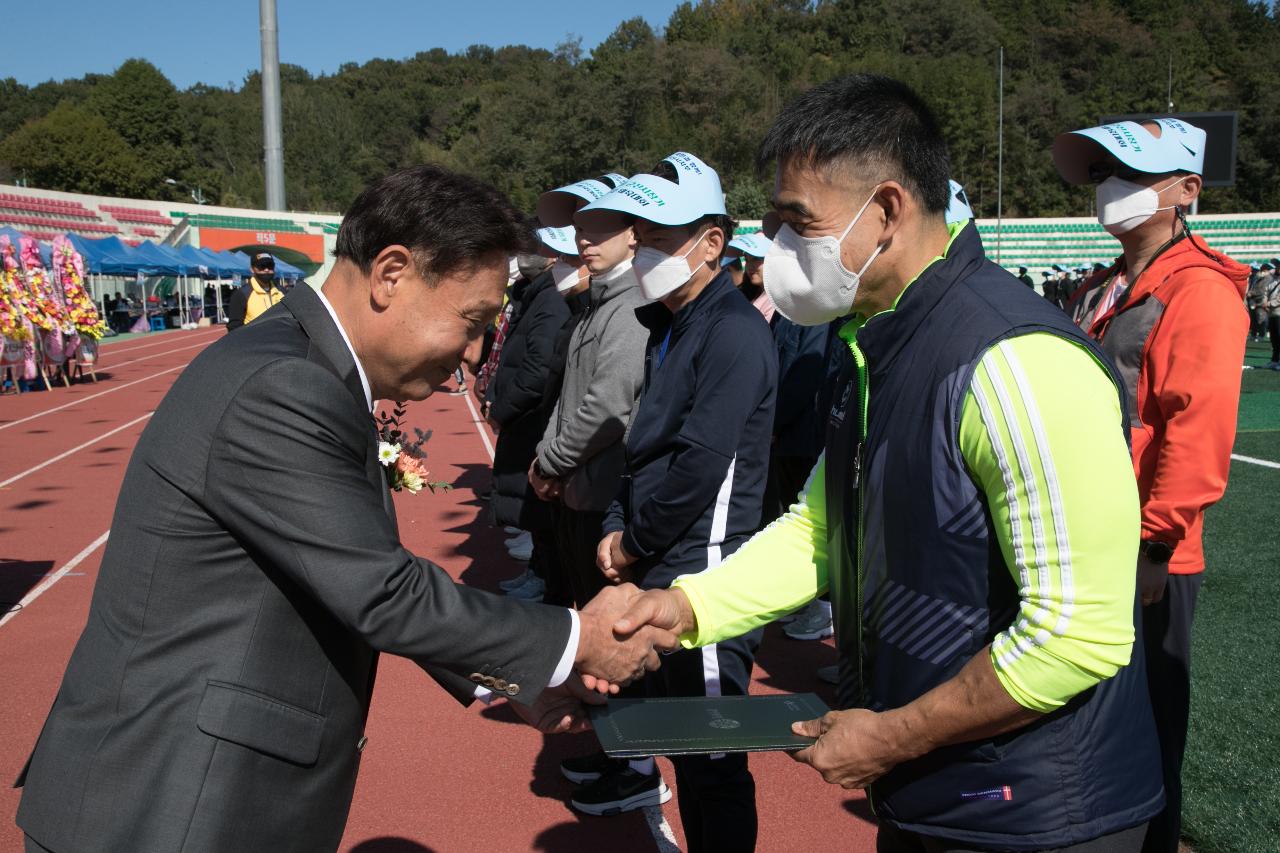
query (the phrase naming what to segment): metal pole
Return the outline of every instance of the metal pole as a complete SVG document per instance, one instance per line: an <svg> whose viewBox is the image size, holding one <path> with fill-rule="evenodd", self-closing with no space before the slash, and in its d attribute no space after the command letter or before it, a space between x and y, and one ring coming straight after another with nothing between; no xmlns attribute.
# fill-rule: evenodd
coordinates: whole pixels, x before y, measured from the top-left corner
<svg viewBox="0 0 1280 853"><path fill-rule="evenodd" d="M996 246L996 263L1000 264L1002 245L1002 203L1003 181L1003 47L999 46L998 97L998 164L997 187L997 223Z"/></svg>
<svg viewBox="0 0 1280 853"><path fill-rule="evenodd" d="M275 0L260 0L260 30L262 65L262 94L266 203L267 210L285 211L285 196L280 85L276 4Z"/></svg>

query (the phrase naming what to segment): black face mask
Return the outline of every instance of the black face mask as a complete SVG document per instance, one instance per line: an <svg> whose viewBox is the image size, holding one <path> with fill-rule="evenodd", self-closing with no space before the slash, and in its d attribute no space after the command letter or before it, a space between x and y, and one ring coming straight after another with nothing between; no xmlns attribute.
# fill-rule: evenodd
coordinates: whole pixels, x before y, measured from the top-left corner
<svg viewBox="0 0 1280 853"><path fill-rule="evenodd" d="M274 272L270 271L265 272L259 271L253 271L253 276L264 288L268 287L273 283L274 277Z"/></svg>

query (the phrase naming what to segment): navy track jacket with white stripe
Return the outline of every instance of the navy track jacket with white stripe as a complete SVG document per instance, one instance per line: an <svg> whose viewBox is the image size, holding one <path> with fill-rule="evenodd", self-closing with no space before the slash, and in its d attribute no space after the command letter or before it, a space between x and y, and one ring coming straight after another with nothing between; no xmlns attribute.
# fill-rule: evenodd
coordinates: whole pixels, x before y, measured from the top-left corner
<svg viewBox="0 0 1280 853"><path fill-rule="evenodd" d="M623 531L622 548L639 559L633 566L633 579L642 588L664 588L679 575L704 571L734 551L758 528L767 473L777 382L777 355L770 328L758 311L736 290L728 273L721 273L692 301L674 315L659 302L635 309L640 322L650 330L642 391L627 439L627 475L605 521L604 532Z"/></svg>

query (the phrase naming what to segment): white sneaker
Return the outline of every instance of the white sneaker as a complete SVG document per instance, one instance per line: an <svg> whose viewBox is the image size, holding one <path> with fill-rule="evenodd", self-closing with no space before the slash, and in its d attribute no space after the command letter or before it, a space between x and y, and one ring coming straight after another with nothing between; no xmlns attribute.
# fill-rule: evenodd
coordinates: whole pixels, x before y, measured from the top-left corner
<svg viewBox="0 0 1280 853"><path fill-rule="evenodd" d="M820 599L814 599L783 631L789 637L799 640L819 640L833 635L831 604Z"/></svg>
<svg viewBox="0 0 1280 853"><path fill-rule="evenodd" d="M499 587L504 591L509 591L518 588L526 583L533 575L532 571L526 567L524 571L518 576L505 580L499 582Z"/></svg>
<svg viewBox="0 0 1280 853"><path fill-rule="evenodd" d="M530 580L518 588L507 591L507 595L514 598L529 601L541 601L545 590L545 585L542 579L532 574Z"/></svg>
<svg viewBox="0 0 1280 853"><path fill-rule="evenodd" d="M508 547L508 553L514 560L527 562L531 557L534 546L531 538L526 541L522 542L517 545Z"/></svg>

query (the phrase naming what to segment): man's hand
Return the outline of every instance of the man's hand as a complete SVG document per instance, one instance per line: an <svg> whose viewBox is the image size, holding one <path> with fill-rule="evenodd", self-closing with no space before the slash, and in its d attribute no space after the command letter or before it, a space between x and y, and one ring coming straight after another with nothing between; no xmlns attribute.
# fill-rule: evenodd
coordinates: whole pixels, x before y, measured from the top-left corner
<svg viewBox="0 0 1280 853"><path fill-rule="evenodd" d="M531 462L528 474L528 480L538 498L544 501L551 501L559 499L562 491L561 481L557 478L543 478L538 471L536 458Z"/></svg>
<svg viewBox="0 0 1280 853"><path fill-rule="evenodd" d="M515 702L509 703L518 715L528 724L546 734L575 733L590 730L585 704L603 704L608 700L596 691L587 688L576 674L572 674L565 682L558 687L545 689L531 706Z"/></svg>
<svg viewBox="0 0 1280 853"><path fill-rule="evenodd" d="M1155 563L1143 554L1139 554L1137 564L1137 583L1141 598L1141 605L1146 606L1160 602L1164 597L1168 574L1168 563Z"/></svg>
<svg viewBox="0 0 1280 853"><path fill-rule="evenodd" d="M662 629L678 636L695 631L697 627L696 616L686 594L678 588L648 590L633 598L627 611L612 627L616 635L627 636L647 625Z"/></svg>
<svg viewBox="0 0 1280 853"><path fill-rule="evenodd" d="M624 572L628 566L635 562L636 558L628 554L622 546L622 531L617 531L606 534L597 547L597 564L603 574L612 582L616 584L629 580L629 573Z"/></svg>
<svg viewBox="0 0 1280 853"><path fill-rule="evenodd" d="M658 652L675 650L678 646L676 636L669 631L651 627L643 627L624 636L616 635L612 627L628 608L632 600L642 593L632 584L603 589L580 613L580 637L575 666L583 675L586 686L602 693L615 693L623 686L659 668Z"/></svg>
<svg viewBox="0 0 1280 853"><path fill-rule="evenodd" d="M865 788L898 764L914 756L901 749L884 720L885 715L862 709L833 711L818 719L793 723L792 730L797 735L818 738L813 745L792 754L795 760L809 765L819 772L825 781L849 789Z"/></svg>

